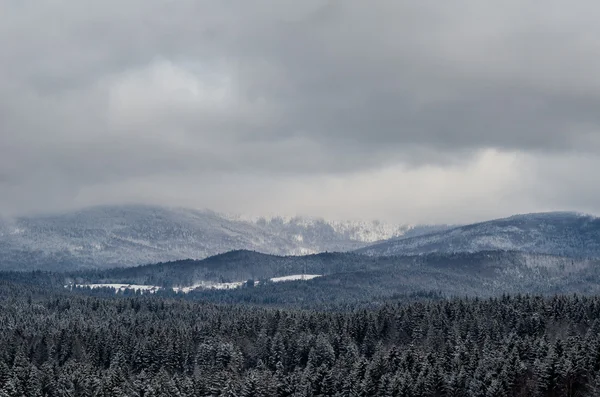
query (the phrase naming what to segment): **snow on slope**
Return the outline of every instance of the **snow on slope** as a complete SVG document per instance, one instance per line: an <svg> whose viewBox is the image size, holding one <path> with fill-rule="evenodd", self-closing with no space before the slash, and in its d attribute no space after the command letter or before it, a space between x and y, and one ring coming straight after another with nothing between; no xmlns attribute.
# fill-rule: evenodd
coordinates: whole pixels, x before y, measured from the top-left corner
<svg viewBox="0 0 600 397"><path fill-rule="evenodd" d="M76 288L89 288L93 289L104 288L110 288L115 290L115 293L120 292L127 290L141 291L142 293L146 292L153 293L163 288L157 286L147 285L123 284L77 284L73 286ZM68 288L71 286L67 285L64 287Z"/></svg>
<svg viewBox="0 0 600 397"><path fill-rule="evenodd" d="M207 281L202 281L191 286L183 287L175 287L172 289L176 292L188 293L188 292L199 289L206 289L213 290L211 289L220 290L226 290L238 288L242 286L246 282L242 281L225 283L219 283Z"/></svg>
<svg viewBox="0 0 600 397"><path fill-rule="evenodd" d="M414 226L408 225L400 225L376 221L349 221L327 220L320 218L305 217L301 216L291 217L249 217L231 216L230 219L240 219L251 222L266 230L280 234L291 234L295 236L298 241L314 240L319 237L326 237L328 236L311 235L316 231L320 231L323 233L341 236L345 239L367 243L371 243L401 236L414 228Z"/></svg>
<svg viewBox="0 0 600 397"><path fill-rule="evenodd" d="M130 266L184 259L201 259L231 250L244 249L279 255L301 255L326 251L349 251L363 247L374 241L402 235L411 228L374 222L331 222L320 219L302 218L260 218L253 220L232 217L208 211L137 205L94 207L62 214L0 219L0 269L23 270L39 269L54 270L68 270L98 267Z"/></svg>
<svg viewBox="0 0 600 397"><path fill-rule="evenodd" d="M271 278L270 281L275 282L295 281L300 280L310 280L319 277L323 276L322 275L314 274L299 274L297 275L293 275L278 277Z"/></svg>
<svg viewBox="0 0 600 397"><path fill-rule="evenodd" d="M104 288L110 288L115 290L115 293L129 290L153 293L164 288L158 286L148 285L125 284L115 283L98 283L96 284L83 284L65 285L65 288L89 288L93 289ZM226 290L235 289L240 287L247 281L242 281L225 283L221 283L206 281L202 281L190 286L184 287L173 287L173 291L177 292L186 293L195 290ZM270 281L274 282L303 281L310 280L321 276L323 275L309 274L299 274L295 275L291 275L271 278ZM259 284L258 280L255 284Z"/></svg>
<svg viewBox="0 0 600 397"><path fill-rule="evenodd" d="M474 252L490 250L508 250L576 257L600 257L600 219L593 216L564 212L521 215L459 227L435 233L409 238L397 238L361 249L356 252L374 256L389 255L410 255L437 252L447 253L460 252Z"/></svg>

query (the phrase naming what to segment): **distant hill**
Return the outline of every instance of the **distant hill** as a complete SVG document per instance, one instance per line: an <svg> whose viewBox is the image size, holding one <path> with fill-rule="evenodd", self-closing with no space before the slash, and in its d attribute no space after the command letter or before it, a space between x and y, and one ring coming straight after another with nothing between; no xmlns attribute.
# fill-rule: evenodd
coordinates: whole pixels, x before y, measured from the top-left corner
<svg viewBox="0 0 600 397"><path fill-rule="evenodd" d="M420 228L376 222L342 222L300 217L290 218L276 217L272 218L242 219L207 211L139 205L101 206L61 214L0 219L0 270L25 270L30 269L67 270L102 267L131 266L190 258L201 259L221 253L241 249L252 250L279 255L297 255L328 251L348 251L363 247L373 242L401 235L407 232L419 233Z"/></svg>
<svg viewBox="0 0 600 397"><path fill-rule="evenodd" d="M264 254L245 250L237 250L200 260L184 260L125 268L119 268L91 271L85 271L74 274L82 279L77 282L123 283L168 286L189 286L201 281L220 282L226 282L245 281L250 279L261 280L277 277L306 273L323 275L376 268L377 259L350 253L325 253L302 256L280 256Z"/></svg>
<svg viewBox="0 0 600 397"><path fill-rule="evenodd" d="M161 286L174 293L170 288L192 286L207 283L230 283L250 280L261 281L259 285L249 289L242 287L229 291L213 291L199 290L195 292L202 299L232 302L276 303L319 302L324 303L366 300L433 291L444 296L487 296L508 293L600 293L600 260L566 258L557 256L507 251L490 251L449 254L438 253L403 257L371 257L349 253L334 253L303 256L282 257L247 251L236 251L197 261L180 261L128 268L109 269L65 274L60 282L80 284L126 284ZM265 281L271 278L305 273L323 276L307 281L296 281L273 284Z"/></svg>
<svg viewBox="0 0 600 397"><path fill-rule="evenodd" d="M580 258L600 258L600 218L587 215L565 212L553 212L522 215L463 226L419 236L395 238L357 250L358 253L374 256L391 255L408 255L432 253L444 253L475 252L487 250L507 250L556 255Z"/></svg>
<svg viewBox="0 0 600 397"><path fill-rule="evenodd" d="M500 250L545 254L577 258L600 258L600 219L591 216L562 212L521 215L463 226L419 226L393 225L380 222L343 222L301 217L287 218L280 217L247 219L219 214L215 212L153 206L129 205L95 207L62 214L0 219L0 270L34 270L72 271L79 269L126 267L190 259L197 260L236 250L255 251L282 257L327 252L351 252L371 256L407 256L434 253L470 253Z"/></svg>

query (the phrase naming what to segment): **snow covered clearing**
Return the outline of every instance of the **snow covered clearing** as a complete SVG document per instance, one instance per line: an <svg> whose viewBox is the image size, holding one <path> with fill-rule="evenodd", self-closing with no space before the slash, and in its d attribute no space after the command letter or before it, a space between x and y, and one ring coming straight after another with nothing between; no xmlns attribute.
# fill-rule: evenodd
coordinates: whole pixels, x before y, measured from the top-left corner
<svg viewBox="0 0 600 397"><path fill-rule="evenodd" d="M120 291L131 290L153 293L163 288L158 286L146 285L124 284L77 284L73 286L76 288L89 288L93 289L102 288L110 288L115 289L115 293ZM69 287L68 285L64 287Z"/></svg>
<svg viewBox="0 0 600 397"><path fill-rule="evenodd" d="M293 281L302 280L310 280L319 277L323 276L322 275L312 274L298 274L296 275L292 275L279 277L271 278L270 281L275 282Z"/></svg>
<svg viewBox="0 0 600 397"><path fill-rule="evenodd" d="M85 284L65 285L65 288L89 288L93 289L102 288L110 288L114 289L116 293L121 291L130 290L153 293L164 288L158 286L148 285L124 284L120 284L116 283L112 284L108 283L104 284L101 283L97 284ZM186 293L196 290L229 290L241 287L247 281L241 281L222 283L207 281L202 281L193 285L184 287L173 287L173 291L177 292ZM275 282L293 281L310 280L321 276L323 275L311 274L298 274L292 275L271 278L270 281ZM259 281L255 281L255 285L259 285Z"/></svg>
<svg viewBox="0 0 600 397"><path fill-rule="evenodd" d="M226 283L218 283L206 281L201 282L187 287L175 287L172 289L176 292L188 293L193 290L200 289L212 289L225 290L234 289L239 287L245 283L243 281Z"/></svg>

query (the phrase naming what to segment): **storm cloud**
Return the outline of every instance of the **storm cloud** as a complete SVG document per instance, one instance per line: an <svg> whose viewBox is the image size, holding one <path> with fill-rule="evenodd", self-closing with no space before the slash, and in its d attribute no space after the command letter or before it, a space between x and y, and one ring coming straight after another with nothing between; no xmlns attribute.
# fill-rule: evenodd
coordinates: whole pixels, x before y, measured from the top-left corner
<svg viewBox="0 0 600 397"><path fill-rule="evenodd" d="M457 222L538 210L567 209L600 213L599 189L592 178L600 164L600 25L596 22L600 6L592 1L452 1L232 1L145 0L61 1L0 0L0 213L46 212L102 203L143 202L204 207L231 212L309 214L334 217L379 218L403 222Z"/></svg>

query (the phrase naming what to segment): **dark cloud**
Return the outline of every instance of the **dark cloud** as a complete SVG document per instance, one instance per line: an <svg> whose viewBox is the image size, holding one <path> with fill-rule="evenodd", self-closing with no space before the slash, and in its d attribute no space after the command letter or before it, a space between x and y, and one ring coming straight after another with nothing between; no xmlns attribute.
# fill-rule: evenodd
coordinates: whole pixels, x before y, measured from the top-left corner
<svg viewBox="0 0 600 397"><path fill-rule="evenodd" d="M190 1L129 0L40 2L0 1L0 178L0 211L8 212L51 209L95 202L85 193L105 188L104 201L118 201L123 197L120 185L177 179L181 195L192 194L197 206L212 205L199 194L186 192L192 184L207 183L226 194L243 179L275 191L298 186L299 181L343 178L347 181L400 166L397 178L412 178L413 172L429 175L432 168L458 167L469 170L484 151L493 150L510 157L514 152L543 161L580 154L600 165L600 48L597 44L600 28L594 17L600 7L592 1L563 2L505 1L480 2L465 0L450 3L428 0L409 2L369 1ZM563 204L521 189L518 179L504 189L523 194L523 208ZM529 174L542 188L552 186L552 178L531 165ZM146 201L162 195L158 185L137 198ZM220 209L235 210L235 199ZM578 177L568 185L577 191ZM169 202L175 199L170 195L157 201ZM355 194L348 184L344 193Z"/></svg>

